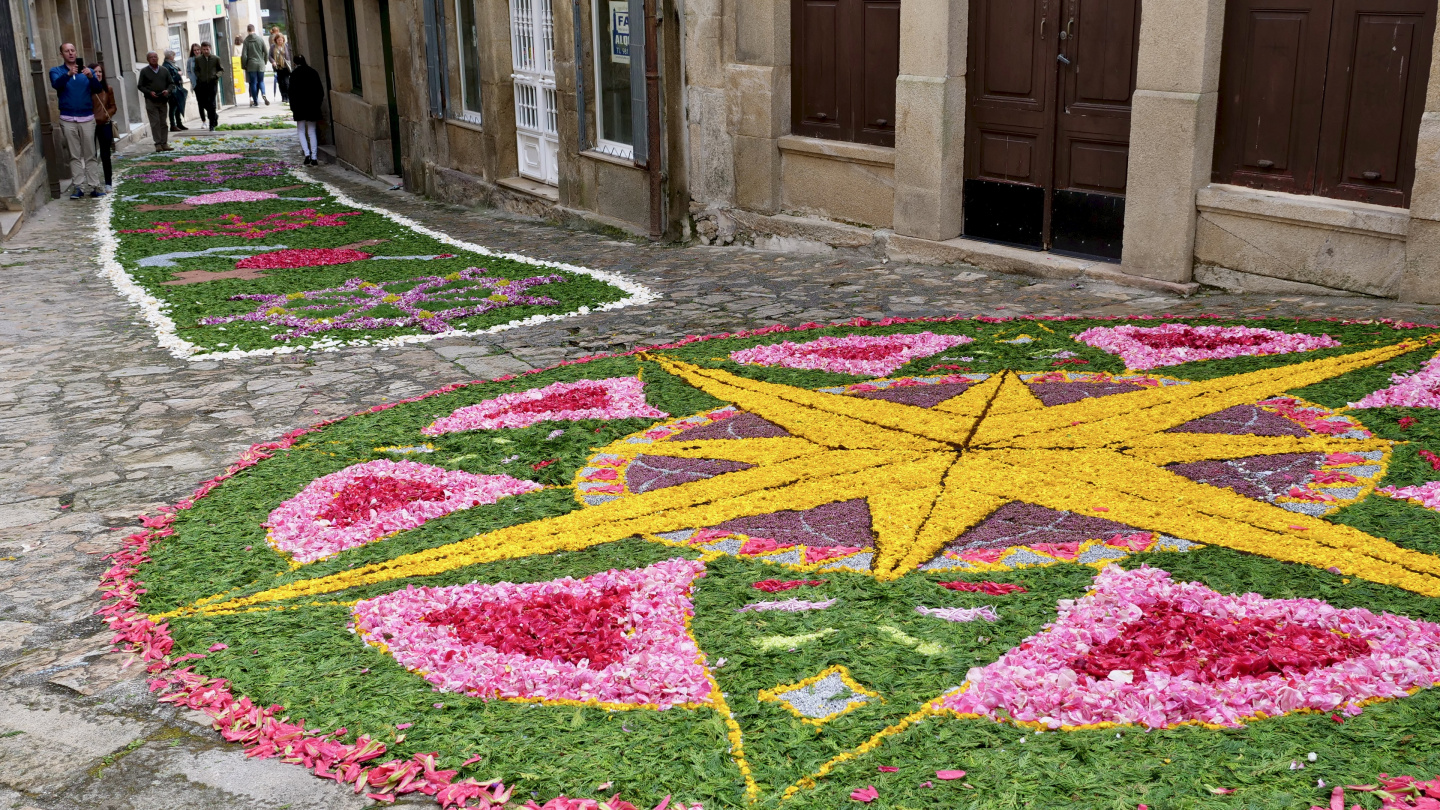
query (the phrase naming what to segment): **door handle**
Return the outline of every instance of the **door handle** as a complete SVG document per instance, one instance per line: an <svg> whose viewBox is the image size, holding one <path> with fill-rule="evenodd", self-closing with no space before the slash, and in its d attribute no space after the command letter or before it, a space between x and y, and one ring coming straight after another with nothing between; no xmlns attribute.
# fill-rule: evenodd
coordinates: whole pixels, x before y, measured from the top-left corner
<svg viewBox="0 0 1440 810"><path fill-rule="evenodd" d="M1071 61L1063 54L1057 54L1057 61L1064 65L1070 65Z"/></svg>
<svg viewBox="0 0 1440 810"><path fill-rule="evenodd" d="M1262 159L1257 161L1257 165L1259 168L1266 169L1272 168L1275 165L1273 161L1269 160Z"/></svg>
<svg viewBox="0 0 1440 810"><path fill-rule="evenodd" d="M1364 171L1361 175L1364 180L1373 182L1380 179L1381 175L1379 172L1371 171Z"/></svg>
<svg viewBox="0 0 1440 810"><path fill-rule="evenodd" d="M1073 17L1067 21L1065 29L1060 32L1059 39L1063 41L1073 37L1073 33L1072 31L1075 20Z"/></svg>

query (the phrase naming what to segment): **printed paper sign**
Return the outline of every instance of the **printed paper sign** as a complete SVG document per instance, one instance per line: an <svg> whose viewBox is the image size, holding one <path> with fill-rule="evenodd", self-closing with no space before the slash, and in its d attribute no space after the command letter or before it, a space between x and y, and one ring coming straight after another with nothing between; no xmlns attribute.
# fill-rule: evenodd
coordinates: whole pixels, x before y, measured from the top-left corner
<svg viewBox="0 0 1440 810"><path fill-rule="evenodd" d="M629 3L622 0L610 0L609 4L610 22L610 61L615 64L630 64L630 32Z"/></svg>

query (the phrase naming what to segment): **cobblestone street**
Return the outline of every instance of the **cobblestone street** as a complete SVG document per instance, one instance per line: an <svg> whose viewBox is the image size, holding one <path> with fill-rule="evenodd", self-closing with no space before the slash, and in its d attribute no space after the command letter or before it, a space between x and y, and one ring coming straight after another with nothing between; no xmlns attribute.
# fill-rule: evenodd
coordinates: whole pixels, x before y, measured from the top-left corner
<svg viewBox="0 0 1440 810"><path fill-rule="evenodd" d="M95 613L104 558L142 515L184 496L251 445L306 425L453 383L543 367L567 359L707 333L862 316L1201 314L1400 319L1440 323L1440 309L1371 298L1232 295L1209 290L1187 299L1089 281L1043 280L957 268L899 264L857 254L780 254L739 247L668 247L552 225L507 214L435 204L330 165L309 170L362 202L387 208L451 235L499 250L621 273L658 293L657 303L520 328L482 338L226 361L184 362L157 348L153 331L99 273L94 201L54 201L0 251L0 267L10 292L0 302L0 606L0 808L135 810L173 808L350 808L370 803L352 791L273 760L249 759L210 730L202 714L180 712L149 697L142 669L109 650L110 634ZM414 796L401 803L434 804L429 797Z"/></svg>

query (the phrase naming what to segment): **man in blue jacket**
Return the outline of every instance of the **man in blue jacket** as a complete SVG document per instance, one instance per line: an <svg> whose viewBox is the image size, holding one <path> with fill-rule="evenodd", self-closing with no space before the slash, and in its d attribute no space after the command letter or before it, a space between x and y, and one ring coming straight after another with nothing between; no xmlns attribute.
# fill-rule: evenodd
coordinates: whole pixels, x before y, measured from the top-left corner
<svg viewBox="0 0 1440 810"><path fill-rule="evenodd" d="M59 96L60 126L69 153L72 182L71 200L83 198L87 185L92 198L104 196L100 163L96 156L95 124L93 95L104 89L91 70L78 60L75 44L66 43L60 48L65 63L49 70L49 80Z"/></svg>

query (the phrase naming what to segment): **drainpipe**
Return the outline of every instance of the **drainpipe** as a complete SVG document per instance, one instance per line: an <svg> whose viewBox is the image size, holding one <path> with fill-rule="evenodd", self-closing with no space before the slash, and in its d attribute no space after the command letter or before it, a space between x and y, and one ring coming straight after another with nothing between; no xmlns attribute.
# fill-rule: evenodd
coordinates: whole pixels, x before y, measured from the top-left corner
<svg viewBox="0 0 1440 810"><path fill-rule="evenodd" d="M657 240L663 236L663 193L661 123L659 76L658 17L662 0L644 0L646 48L644 54L647 109L647 139L649 146L648 168L650 191L650 238Z"/></svg>

